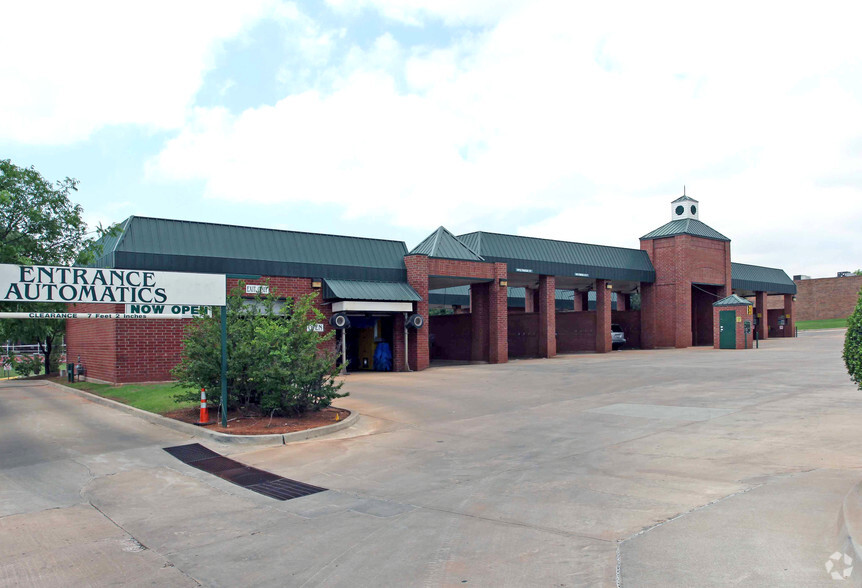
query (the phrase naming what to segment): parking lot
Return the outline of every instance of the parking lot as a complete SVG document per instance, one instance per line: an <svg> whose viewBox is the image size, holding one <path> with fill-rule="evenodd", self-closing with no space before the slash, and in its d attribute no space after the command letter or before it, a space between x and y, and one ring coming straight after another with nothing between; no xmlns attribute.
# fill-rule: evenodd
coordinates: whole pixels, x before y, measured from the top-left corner
<svg viewBox="0 0 862 588"><path fill-rule="evenodd" d="M416 373L350 375L344 388L352 395L337 404L361 412L360 424L329 437L280 447L252 449L206 445L237 460L329 491L281 503L250 492L175 461L160 448L193 440L50 388L7 383L0 390L0 585L73 583L81 579L99 586L132 572L162 585L417 586L693 586L832 585L823 563L842 546L839 517L844 497L862 477L862 396L849 381L840 358L843 330L804 333L797 339L768 340L757 350L721 351L708 348L582 354L504 364L439 367ZM58 539L56 529L76 525L75 541ZM35 427L20 418L37 405L42 412Z"/></svg>

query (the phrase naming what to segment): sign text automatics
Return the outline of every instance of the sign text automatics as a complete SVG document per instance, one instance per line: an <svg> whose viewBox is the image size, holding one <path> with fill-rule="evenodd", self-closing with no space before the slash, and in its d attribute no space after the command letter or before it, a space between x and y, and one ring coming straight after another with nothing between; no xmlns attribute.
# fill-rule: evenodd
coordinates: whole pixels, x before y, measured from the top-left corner
<svg viewBox="0 0 862 588"><path fill-rule="evenodd" d="M0 264L0 300L18 302L112 303L224 306L226 297L225 276L221 274L201 274L157 271L45 266L24 266Z"/></svg>

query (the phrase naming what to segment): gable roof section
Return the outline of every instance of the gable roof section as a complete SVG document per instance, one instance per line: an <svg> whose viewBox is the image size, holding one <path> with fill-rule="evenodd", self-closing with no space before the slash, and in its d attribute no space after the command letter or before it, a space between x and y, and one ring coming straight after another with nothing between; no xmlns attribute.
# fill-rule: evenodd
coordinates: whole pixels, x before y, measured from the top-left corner
<svg viewBox="0 0 862 588"><path fill-rule="evenodd" d="M743 291L761 291L773 294L796 294L797 290L796 284L792 280L782 269L738 263L731 263L732 289Z"/></svg>
<svg viewBox="0 0 862 588"><path fill-rule="evenodd" d="M655 282L655 271L647 253L641 250L493 233L479 231L459 236L460 240L487 261L506 262L511 273L530 269L531 273L561 276L571 276L615 280L627 280L643 282Z"/></svg>
<svg viewBox="0 0 862 588"><path fill-rule="evenodd" d="M104 267L244 275L263 275L406 282L406 270L402 260L407 251L404 242L398 241L308 233L291 231L133 216L125 221L123 230L110 252L106 252L95 264Z"/></svg>
<svg viewBox="0 0 862 588"><path fill-rule="evenodd" d="M740 306L738 305L752 306L751 302L733 293L732 295L722 299L712 304L716 307L729 306Z"/></svg>
<svg viewBox="0 0 862 588"><path fill-rule="evenodd" d="M379 282L348 280L324 279L323 298L327 300L337 299L344 300L406 302L421 301L421 296L405 282Z"/></svg>
<svg viewBox="0 0 862 588"><path fill-rule="evenodd" d="M672 201L672 204L675 204L688 201L694 202L698 202L698 201L686 195L684 195Z"/></svg>
<svg viewBox="0 0 862 588"><path fill-rule="evenodd" d="M704 223L696 219L676 219L652 231L641 237L641 240L655 239L685 234L714 240L725 241L730 241L730 239L710 227Z"/></svg>
<svg viewBox="0 0 862 588"><path fill-rule="evenodd" d="M441 225L438 229L410 251L408 255L426 255L432 258L436 258L473 261L484 261L482 257L461 241L454 235Z"/></svg>

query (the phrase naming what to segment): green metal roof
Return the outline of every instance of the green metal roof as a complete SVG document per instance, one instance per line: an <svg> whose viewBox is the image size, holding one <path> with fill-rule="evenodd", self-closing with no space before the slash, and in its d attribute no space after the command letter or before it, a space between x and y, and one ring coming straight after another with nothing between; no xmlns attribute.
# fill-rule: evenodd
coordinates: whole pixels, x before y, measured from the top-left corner
<svg viewBox="0 0 862 588"><path fill-rule="evenodd" d="M686 195L684 195L672 201L672 204L677 204L677 203L689 201L694 202L698 202L698 201Z"/></svg>
<svg viewBox="0 0 862 588"><path fill-rule="evenodd" d="M331 279L324 279L323 298L329 300L333 299L348 300L375 301L406 302L420 301L421 297L411 286L403 282L378 282Z"/></svg>
<svg viewBox="0 0 862 588"><path fill-rule="evenodd" d="M647 253L641 250L493 233L480 231L459 236L460 240L487 261L506 262L510 273L523 272L559 276L571 276L615 280L628 280L642 282L655 282L655 271Z"/></svg>
<svg viewBox="0 0 862 588"><path fill-rule="evenodd" d="M713 302L713 306L719 307L726 306L737 306L742 305L751 306L752 304L751 302L733 293L732 295L722 299L714 303Z"/></svg>
<svg viewBox="0 0 862 588"><path fill-rule="evenodd" d="M782 269L738 263L733 262L731 266L732 280L732 288L741 291L760 291L775 294L796 294L797 290L796 285L788 275Z"/></svg>
<svg viewBox="0 0 862 588"><path fill-rule="evenodd" d="M641 237L641 240L655 239L685 234L710 239L722 241L729 241L731 240L699 220L693 219L678 219L672 221L653 231Z"/></svg>
<svg viewBox="0 0 862 588"><path fill-rule="evenodd" d="M479 261L483 261L482 257L461 241L443 226L440 226L435 232L430 235L412 250L410 251L409 255L426 255L432 258L438 258L458 260Z"/></svg>
<svg viewBox="0 0 862 588"><path fill-rule="evenodd" d="M402 282L406 281L406 270L402 259L407 252L406 245L399 241L320 234L189 221L184 221L133 216L127 219L122 233L95 265L120 269L135 269L142 268L167 271L305 277Z"/></svg>

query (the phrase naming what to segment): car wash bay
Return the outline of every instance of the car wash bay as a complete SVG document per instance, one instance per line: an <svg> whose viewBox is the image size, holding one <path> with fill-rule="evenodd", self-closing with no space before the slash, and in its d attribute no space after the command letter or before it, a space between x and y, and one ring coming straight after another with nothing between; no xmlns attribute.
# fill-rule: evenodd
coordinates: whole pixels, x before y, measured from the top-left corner
<svg viewBox="0 0 862 588"><path fill-rule="evenodd" d="M641 282L654 280L654 271L644 251L481 232L456 237L442 227L406 257L410 280L410 259L415 257L418 270L421 264L429 265L427 281L420 270L415 272L411 285L419 291L423 286L429 289L429 303L435 313L429 316L429 356L433 360L491 361L490 345L497 342L497 361L525 357L552 357L558 353L589 351L607 352L611 350L611 324L619 324L625 332L628 346L640 345L640 312L632 307L632 296L639 292ZM486 300L501 300L497 312L490 314ZM489 277L493 265L495 280Z"/></svg>

